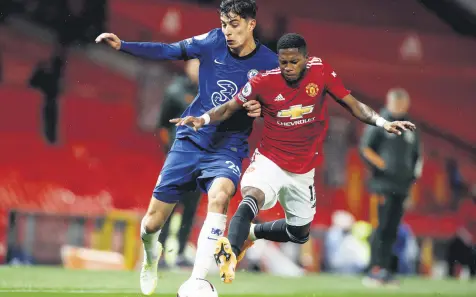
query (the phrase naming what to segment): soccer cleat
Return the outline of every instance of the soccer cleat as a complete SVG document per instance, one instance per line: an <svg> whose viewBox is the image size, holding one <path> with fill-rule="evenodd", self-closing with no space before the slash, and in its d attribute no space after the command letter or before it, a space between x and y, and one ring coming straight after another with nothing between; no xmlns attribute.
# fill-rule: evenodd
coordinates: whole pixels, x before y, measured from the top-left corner
<svg viewBox="0 0 476 297"><path fill-rule="evenodd" d="M236 256L233 252L229 241L226 237L222 237L217 240L214 256L215 260L220 271L220 276L221 280L225 283L230 283L234 280L235 274L235 269L237 264L237 260Z"/></svg>
<svg viewBox="0 0 476 297"><path fill-rule="evenodd" d="M140 275L140 285L142 294L147 296L152 295L155 291L157 286L158 278L158 265L159 261L162 251L162 245L160 242L158 245L158 256L156 260L149 264L144 259L141 270Z"/></svg>

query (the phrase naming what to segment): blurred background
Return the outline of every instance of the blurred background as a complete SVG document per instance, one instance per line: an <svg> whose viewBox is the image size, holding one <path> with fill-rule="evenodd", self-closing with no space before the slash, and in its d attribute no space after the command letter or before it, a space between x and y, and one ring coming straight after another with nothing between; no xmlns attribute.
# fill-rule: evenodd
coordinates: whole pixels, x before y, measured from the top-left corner
<svg viewBox="0 0 476 297"><path fill-rule="evenodd" d="M140 219L147 207L153 187L175 131L167 123L168 119L179 115L196 94L196 62L155 62L142 60L94 43L95 36L103 32L113 32L123 40L173 42L206 32L221 25L216 11L219 1L111 0L1 0L0 9L0 263L19 265L49 264L77 268L133 270L142 259L139 232ZM387 90L396 87L405 88L411 99L410 116L420 129L424 150L424 164L422 176L411 190L395 247L394 270L400 273L467 278L476 274L474 246L476 233L476 99L476 5L472 0L437 1L425 0L297 0L291 1L259 0L257 39L274 50L278 39L284 32L298 32L307 39L311 55L322 57L333 66L356 97L378 110L385 105ZM366 185L368 171L357 150L363 126L336 104L330 104L331 120L326 146L326 161L316 176L317 210L310 241L306 245L259 243L249 252L242 268L282 275L301 275L307 272L333 271L343 273L360 273L365 271L370 255L369 239L376 219L375 204ZM166 269L187 268L193 263L194 248L206 209L206 194L192 193L190 199L195 202L177 207L163 240L167 247L161 267ZM284 217L279 205L269 211L261 213L259 219L268 220ZM253 149L259 139L261 121L257 121L250 141ZM183 231L182 217L190 218L196 207L197 213L189 228ZM241 199L238 193L229 210L230 218ZM273 252L263 254L264 245Z"/></svg>

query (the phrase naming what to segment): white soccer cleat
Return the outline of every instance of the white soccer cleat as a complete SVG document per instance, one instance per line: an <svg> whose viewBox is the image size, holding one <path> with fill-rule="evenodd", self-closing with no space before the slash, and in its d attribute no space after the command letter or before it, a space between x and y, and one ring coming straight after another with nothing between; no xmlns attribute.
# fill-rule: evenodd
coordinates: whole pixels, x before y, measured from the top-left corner
<svg viewBox="0 0 476 297"><path fill-rule="evenodd" d="M158 278L158 264L162 251L162 246L159 242L158 249L158 255L155 261L150 264L144 259L141 270L140 275L140 285L142 294L147 296L152 295L155 291L157 286Z"/></svg>

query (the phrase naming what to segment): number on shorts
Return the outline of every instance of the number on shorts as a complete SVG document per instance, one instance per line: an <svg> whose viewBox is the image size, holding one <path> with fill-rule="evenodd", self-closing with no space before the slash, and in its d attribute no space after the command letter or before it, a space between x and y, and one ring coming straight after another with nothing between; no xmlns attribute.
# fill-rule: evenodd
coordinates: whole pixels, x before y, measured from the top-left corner
<svg viewBox="0 0 476 297"><path fill-rule="evenodd" d="M315 189L313 185L311 185L309 186L310 196L310 201L312 204L312 208L315 208L316 206L316 200L315 193Z"/></svg>
<svg viewBox="0 0 476 297"><path fill-rule="evenodd" d="M225 163L230 166L227 167L232 170L234 174L239 175L237 176L241 176L241 172L239 167L235 165L232 161L226 161Z"/></svg>

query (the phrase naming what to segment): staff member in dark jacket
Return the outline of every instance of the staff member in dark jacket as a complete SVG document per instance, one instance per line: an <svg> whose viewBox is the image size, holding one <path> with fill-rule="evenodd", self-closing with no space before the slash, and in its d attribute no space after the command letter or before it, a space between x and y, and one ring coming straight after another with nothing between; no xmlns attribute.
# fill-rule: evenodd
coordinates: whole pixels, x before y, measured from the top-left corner
<svg viewBox="0 0 476 297"><path fill-rule="evenodd" d="M372 219L372 212L378 214L372 223L376 229L371 244L371 269L368 276L364 280L364 284L373 286L377 285L398 284L389 270L392 256L392 247L396 239L398 229L404 210L404 203L415 180L420 177L422 169L422 154L419 134L414 131L403 131L400 136L388 133L378 127L368 126L365 131L360 144L360 151L363 158L371 169L371 177L368 184L372 195L370 204L376 209L371 211L371 221ZM389 121L402 120L408 120L407 114L410 104L410 99L408 94L404 89L396 88L390 90L387 95L387 105L380 115Z"/></svg>

